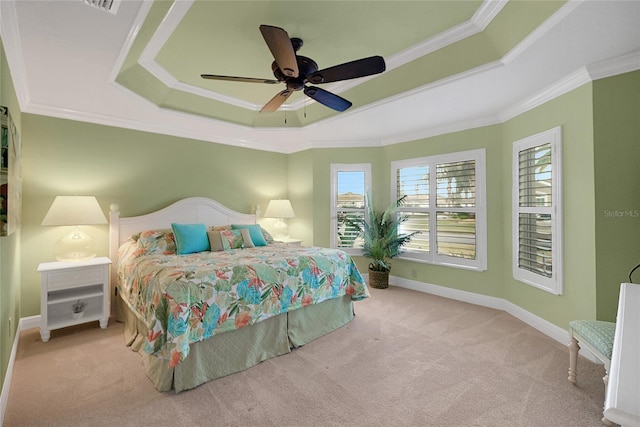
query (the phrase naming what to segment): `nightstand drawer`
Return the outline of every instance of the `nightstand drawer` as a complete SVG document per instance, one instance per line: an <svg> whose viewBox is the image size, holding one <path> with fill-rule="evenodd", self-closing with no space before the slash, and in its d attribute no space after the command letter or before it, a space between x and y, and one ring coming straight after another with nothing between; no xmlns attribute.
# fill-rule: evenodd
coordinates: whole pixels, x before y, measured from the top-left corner
<svg viewBox="0 0 640 427"><path fill-rule="evenodd" d="M81 285L98 284L104 282L103 268L90 268L76 269L68 271L53 272L48 274L48 282L47 286L49 290L61 288L66 288Z"/></svg>

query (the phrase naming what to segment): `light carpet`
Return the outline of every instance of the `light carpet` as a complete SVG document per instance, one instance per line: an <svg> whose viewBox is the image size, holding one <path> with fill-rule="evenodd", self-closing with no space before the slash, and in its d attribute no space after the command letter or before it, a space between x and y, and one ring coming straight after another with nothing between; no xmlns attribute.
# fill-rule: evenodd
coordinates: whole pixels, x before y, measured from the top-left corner
<svg viewBox="0 0 640 427"><path fill-rule="evenodd" d="M372 298L355 303L356 317L349 324L290 353L264 362L247 370L178 394L157 392L145 375L138 355L124 346L122 325L112 320L104 331L94 323L53 331L49 343L41 342L38 329L23 331L20 338L4 425L9 426L353 426L599 426L604 398L603 367L580 357L578 364L578 386L567 382L568 348L504 312L392 286L386 290L371 289Z"/></svg>

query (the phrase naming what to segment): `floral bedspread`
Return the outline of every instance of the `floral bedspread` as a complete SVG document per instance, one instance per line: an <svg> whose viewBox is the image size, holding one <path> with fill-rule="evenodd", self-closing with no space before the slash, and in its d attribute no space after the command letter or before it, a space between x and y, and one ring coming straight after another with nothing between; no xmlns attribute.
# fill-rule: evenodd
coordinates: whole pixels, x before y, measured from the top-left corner
<svg viewBox="0 0 640 427"><path fill-rule="evenodd" d="M206 339L215 334L241 328L282 313L345 295L350 295L353 300L368 298L369 293L362 277L350 256L339 250L314 247L296 247L276 243L261 247L215 252L204 252L187 255L161 254L142 255L133 240L120 247L118 265L118 286L121 297L147 326L149 330L145 345L146 352L169 360L169 366L175 366L189 354L189 344Z"/></svg>

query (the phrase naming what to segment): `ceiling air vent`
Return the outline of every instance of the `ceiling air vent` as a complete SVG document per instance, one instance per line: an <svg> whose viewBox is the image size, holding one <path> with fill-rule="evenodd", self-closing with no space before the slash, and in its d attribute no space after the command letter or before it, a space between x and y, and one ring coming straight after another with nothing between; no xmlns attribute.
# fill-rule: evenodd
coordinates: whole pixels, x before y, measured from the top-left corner
<svg viewBox="0 0 640 427"><path fill-rule="evenodd" d="M115 15L119 4L121 0L81 0L86 4L87 4L96 8L110 13Z"/></svg>

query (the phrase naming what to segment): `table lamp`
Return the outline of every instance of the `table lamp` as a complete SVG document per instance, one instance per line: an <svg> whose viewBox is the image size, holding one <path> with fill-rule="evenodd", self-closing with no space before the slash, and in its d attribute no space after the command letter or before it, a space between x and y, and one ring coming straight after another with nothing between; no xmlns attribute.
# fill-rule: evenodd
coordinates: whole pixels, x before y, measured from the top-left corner
<svg viewBox="0 0 640 427"><path fill-rule="evenodd" d="M57 196L50 207L41 224L45 226L72 226L71 233L58 241L54 246L54 253L58 261L82 261L90 259L97 255L97 247L93 237L80 230L80 225L89 225L106 224L107 220L97 201L94 196Z"/></svg>
<svg viewBox="0 0 640 427"><path fill-rule="evenodd" d="M264 215L265 218L278 218L278 221L274 225L276 237L281 238L287 238L287 225L283 218L293 218L295 215L291 204L288 199L270 200Z"/></svg>

